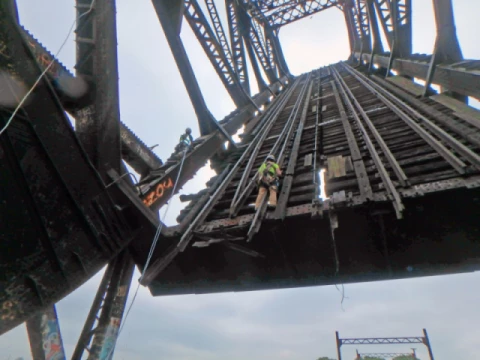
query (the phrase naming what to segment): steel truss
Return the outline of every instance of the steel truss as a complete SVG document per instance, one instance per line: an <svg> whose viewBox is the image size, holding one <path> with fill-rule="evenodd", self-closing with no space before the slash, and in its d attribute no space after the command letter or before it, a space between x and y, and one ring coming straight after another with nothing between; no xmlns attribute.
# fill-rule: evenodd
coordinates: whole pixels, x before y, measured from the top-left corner
<svg viewBox="0 0 480 360"><path fill-rule="evenodd" d="M343 339L339 337L339 333L340 332L336 331L336 339L338 360L342 360L341 353L341 346L346 345L380 345L403 344L422 344L426 346L429 354L430 360L434 360L433 354L431 346L426 329L423 329L423 336L419 337L401 337L379 338L345 338ZM357 358L361 359L360 355L357 349ZM415 359L415 350L413 353L408 355L413 355L413 359Z"/></svg>
<svg viewBox="0 0 480 360"><path fill-rule="evenodd" d="M463 110L451 115L436 110L411 94L411 86L406 92L393 85L400 77L392 77L392 70L404 77L425 79L422 98L432 97L431 84L438 84L449 95L461 100L469 96L480 98L479 61L464 61L456 35L451 0L433 0L437 29L434 53L426 57L412 55L411 0L285 0L243 1L225 0L228 35L222 24L222 17L213 0L205 0L208 19L197 0L152 1L196 113L201 135L185 160L185 169L179 178L178 191L210 158L230 155L222 146L227 139L234 150L236 145L231 136L246 122L246 134L254 140L246 143L246 149L232 167L220 165L216 170L220 173L206 193L197 198L176 228L164 230L166 235L181 234L180 242L169 253L165 248L146 274L143 283L149 285L164 268L196 238L195 246L208 246L222 242L228 249L256 258L263 258L264 254L234 242L240 239L252 240L264 222L302 214L320 215L324 209L334 213L335 208L346 201L345 193L333 192L332 201L327 207L314 200L307 205L290 206L288 201L310 202L313 196L296 193L294 175L299 165L298 154L306 155L301 144L328 133L327 126L334 124L346 134L346 146L352 155L354 180L358 182L360 193L352 202L361 203L374 196L368 174L369 169L375 165L385 192L382 199L391 202L399 218L403 209L402 198L433 190L427 186L398 190L399 184L407 188L409 179L376 128L370 112L359 97L349 89L351 81L379 98L379 107L395 114L434 149L437 155L452 167L465 187L476 186L475 179L466 180L460 177L480 165L480 159L470 149L436 124L455 132L469 143L479 145L480 141L470 130L478 124ZM90 360L111 358L123 316L135 264L131 253L118 234L134 238L119 210L101 212L106 207L117 209L132 203L145 221L140 228L156 228L160 222L153 213L166 203L172 194L172 179L176 179L180 163L174 159L163 162L130 130L120 121L118 101L115 0L96 0L94 8L90 10L91 0L76 0L78 22L76 31L77 53L76 75L72 74L26 30L5 22L2 31L15 35L14 46L21 50L22 42L29 51L22 61L34 58L40 71L54 62L47 74L46 88L51 85L60 102L57 109L62 107L75 117L77 135L103 183L115 182L115 202L105 195L98 206L102 215L121 224L113 230L96 218L91 221L112 241L106 246L103 264L108 264L73 356L77 360L87 351ZM282 26L333 7L343 11L348 32L352 61L368 67L369 77L346 64L293 80L280 44L279 31ZM189 24L226 89L238 109L221 121L215 119L205 103L180 35L183 17ZM270 141L269 150L275 152L286 171L286 177L275 213L266 213L266 201L256 214L238 215L251 197L254 186L249 177L255 166L255 158L265 155L264 141ZM30 318L27 323L31 347L36 360L46 355L42 346L46 321L58 337L58 358L65 358L55 306L44 303L37 283L31 279L26 282L30 294L34 294L45 311ZM427 346L431 360L434 355L425 329L423 337L342 339L336 334L339 360L341 345L364 344L402 344L421 343ZM315 178L322 160L316 145L313 155L301 160L308 167L301 181L305 184ZM66 78L68 82L84 82L89 90L81 99L71 98L63 82ZM138 193L126 175L122 159L142 175ZM372 163L365 166L351 122L355 125L372 159ZM216 208L239 170L244 171L233 193L220 210ZM321 107L338 110L338 118L324 122ZM83 272L93 271L78 253L74 259ZM2 309L2 320L12 320L15 309ZM258 82L260 93L251 97L250 80ZM280 114L286 115L280 131L273 126ZM8 9L18 23L15 6L7 9L2 3L2 16ZM451 101L442 94L436 101L452 106ZM256 79L249 79L247 70L249 61ZM248 223L247 233L239 236L239 228ZM236 226L230 234L222 229L229 224ZM208 219L214 209L224 216ZM313 186L303 185L306 190L318 195ZM16 147L5 140L2 146L8 149ZM386 35L387 44L382 44L380 30ZM448 188L451 183L439 183L434 186ZM388 246L384 244L385 258L388 264ZM267 109L261 114L255 115L262 105ZM425 124L419 127L413 119L420 119ZM312 124L312 111L316 112L316 121ZM384 156L380 158L377 148L381 148ZM44 98L55 98L52 91ZM288 264L296 273L295 264Z"/></svg>

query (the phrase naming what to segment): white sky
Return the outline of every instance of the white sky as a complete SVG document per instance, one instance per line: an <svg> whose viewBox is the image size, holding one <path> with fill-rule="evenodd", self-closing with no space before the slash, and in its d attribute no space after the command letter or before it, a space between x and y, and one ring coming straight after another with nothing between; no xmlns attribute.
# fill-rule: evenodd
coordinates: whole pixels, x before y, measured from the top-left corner
<svg viewBox="0 0 480 360"><path fill-rule="evenodd" d="M117 346L115 359L143 360L150 359L231 359L315 359L321 356L336 357L334 331L339 330L342 337L391 336L419 336L423 327L428 329L436 360L478 359L478 326L480 295L477 285L480 277L476 274L346 285L345 312L340 308L340 294L331 286L286 290L154 298L142 287ZM155 150L163 160L168 157L185 127L190 126L198 136L196 118L151 3L147 0L117 0L121 118L147 145L160 144ZM349 54L348 41L343 16L336 8L284 27L279 34L290 70L295 75L347 58ZM21 22L54 53L60 47L75 17L73 1L57 0L18 0ZM185 22L182 36L207 103L216 118L221 119L235 108L188 26ZM97 287L101 274L94 278L59 303L57 307L67 354L71 355ZM480 2L469 0L454 0L458 34L465 58L480 58L477 36L480 32L478 18ZM431 0L413 0L414 52L431 53L436 36ZM0 338L0 360L19 357L30 358L25 326L20 326ZM206 167L183 189L183 193L201 190L212 171ZM75 45L72 36L59 57L70 70L75 62ZM166 219L168 224L173 224L182 204L175 200ZM410 347L364 347L363 351L409 351ZM353 359L356 347L344 347L343 359ZM417 352L422 360L427 359L425 349L417 345Z"/></svg>

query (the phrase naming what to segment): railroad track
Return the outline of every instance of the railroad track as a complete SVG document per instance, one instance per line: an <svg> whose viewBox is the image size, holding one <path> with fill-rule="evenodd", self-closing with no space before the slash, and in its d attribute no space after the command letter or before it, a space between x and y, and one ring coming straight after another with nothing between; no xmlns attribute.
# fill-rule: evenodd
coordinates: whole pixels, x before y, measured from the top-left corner
<svg viewBox="0 0 480 360"><path fill-rule="evenodd" d="M189 196L190 204L178 219L182 222L177 229L181 236L178 246L157 262L157 270L167 266L174 256L193 242L194 246L202 247L221 242L236 244L240 241L252 241L264 223L296 216L331 214L347 207L362 206L371 210L387 205L398 219L402 218L406 199L423 193L465 186L480 186L478 178L480 171L480 123L477 119L463 115L431 98L422 98L402 89L396 82L365 74L344 62L299 76L257 122L247 125L241 146L224 161L223 171L210 185L196 196ZM284 173L278 195L278 204L276 210L268 211L266 201L256 212L253 205L257 192L254 180L257 169L269 154L274 154ZM320 199L321 186L325 186L327 199ZM325 179L319 178L322 168L326 171ZM241 252L253 250L236 248Z"/></svg>

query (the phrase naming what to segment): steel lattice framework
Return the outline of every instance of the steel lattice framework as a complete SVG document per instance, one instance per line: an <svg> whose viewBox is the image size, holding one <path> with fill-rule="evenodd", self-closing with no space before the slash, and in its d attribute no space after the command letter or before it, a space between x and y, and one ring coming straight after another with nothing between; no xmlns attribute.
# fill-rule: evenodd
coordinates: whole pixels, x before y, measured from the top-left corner
<svg viewBox="0 0 480 360"><path fill-rule="evenodd" d="M0 128L13 116L13 120L0 137L0 180L2 187L0 238L0 256L0 334L26 321L34 359L45 359L43 323L58 335L58 358L64 358L55 304L107 265L72 359L81 359L87 350L89 359L104 359L114 348L135 266L144 271L152 239L160 225L158 210L209 161L217 174L201 192L180 197L188 204L178 217L178 226L162 227L161 239L141 282L155 295L250 290L390 279L478 270L478 203L473 202L480 188L480 113L466 104L467 97L480 98L480 60L464 59L456 34L451 0L432 0L437 30L433 54L412 54L412 0L225 0L225 14L216 0L151 0L193 106L201 135L181 161L176 153L163 162L119 118L116 15L115 0L75 0L77 12L75 75L56 59L34 36L21 26L15 0L0 3L0 61L1 75L15 95L17 80L32 88L32 98L16 114L11 104L1 104ZM295 77L291 74L281 46L280 28L325 10L343 12L351 53L348 60ZM180 34L185 23L190 27L237 109L220 121L213 116L205 101ZM271 152L284 171L276 210L269 211L265 200L257 211L248 205L255 200L255 172ZM341 339L336 335L340 358L340 345L424 343L433 359L426 330L423 337ZM131 180L125 162L141 176L137 184ZM231 138L241 127L245 127L240 143ZM72 88L85 88L83 96L72 96ZM325 185L327 199L320 199L320 184ZM75 118L75 131L70 125L66 113ZM251 83L257 83L259 92L252 95ZM414 77L425 81L424 86L412 81Z"/></svg>
<svg viewBox="0 0 480 360"><path fill-rule="evenodd" d="M396 337L374 338L340 338L338 330L336 333L336 339L338 360L342 360L341 351L341 347L344 345L381 345L404 344L422 344L426 346L429 354L430 360L434 360L433 352L426 329L423 329L423 337ZM398 356L408 356L412 358L412 360L417 360L415 350L414 348L412 353L364 353L360 354L357 349L357 360L363 359L363 357L368 356L386 358L392 358Z"/></svg>
<svg viewBox="0 0 480 360"><path fill-rule="evenodd" d="M389 358L393 358L401 356L405 357L409 357L413 360L416 360L416 356L414 354L410 353L361 353L361 354L357 352L357 360L361 360L365 358L366 357L370 357Z"/></svg>

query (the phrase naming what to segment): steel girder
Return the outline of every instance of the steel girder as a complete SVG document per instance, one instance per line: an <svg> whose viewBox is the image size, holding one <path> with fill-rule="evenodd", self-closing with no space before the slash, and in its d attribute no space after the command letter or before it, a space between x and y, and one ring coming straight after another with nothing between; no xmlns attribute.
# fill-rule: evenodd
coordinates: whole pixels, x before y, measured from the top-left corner
<svg viewBox="0 0 480 360"><path fill-rule="evenodd" d="M113 189L107 191L105 183L94 168L80 144L48 79L44 77L34 89L29 99L13 119L10 126L0 138L1 155L2 199L0 210L3 222L0 233L2 254L9 254L0 263L2 275L0 287L5 290L0 293L0 334L24 321L33 314L44 309L65 296L92 276L110 259L117 255L133 238L133 232L138 230L136 226L126 222L121 210L128 204L117 197L118 192ZM0 41L6 45L1 65L5 77L12 74L28 88L37 80L42 71L35 59L35 55L26 44L20 28L11 18L2 3L0 7L1 16ZM0 121L3 125L12 114L11 109L3 107Z"/></svg>
<svg viewBox="0 0 480 360"><path fill-rule="evenodd" d="M392 53L394 52L396 56L405 57L411 54L412 50L412 15L411 0L374 0L375 7L379 16L382 26Z"/></svg>
<svg viewBox="0 0 480 360"><path fill-rule="evenodd" d="M248 40L253 48L268 79L270 83L277 81L277 77L274 63L271 62L271 59L268 54L269 49L265 49L264 44L263 34L258 24L254 18L250 18L250 24L248 25L249 31L249 36Z"/></svg>
<svg viewBox="0 0 480 360"><path fill-rule="evenodd" d="M280 76L291 76L287 65L284 56L278 37L279 29L272 27L265 15L255 3L249 3L248 6L244 6L249 14L251 19L250 22L255 29L257 35L258 35L265 54L270 62L272 68L276 69L276 70ZM251 15L256 14L255 17Z"/></svg>
<svg viewBox="0 0 480 360"><path fill-rule="evenodd" d="M340 339L341 344L344 345L363 344L361 345L380 344L424 344L424 337L392 337L390 338L352 338Z"/></svg>
<svg viewBox="0 0 480 360"><path fill-rule="evenodd" d="M262 76L259 65L257 61L257 57L256 52L254 48L253 41L250 35L251 30L252 26L252 18L248 15L246 10L244 6L236 6L237 13L236 11L238 22L238 28L241 35L242 35L255 76L256 80L257 80L258 88L262 91L268 88Z"/></svg>
<svg viewBox="0 0 480 360"><path fill-rule="evenodd" d="M184 12L184 4L183 0L176 0L167 2L159 0L152 0L155 9L168 43L173 55L194 108L199 123L200 133L205 135L217 130L229 141L232 147L236 147L235 143L231 137L216 120L207 107L187 54L180 36L181 24L181 16Z"/></svg>
<svg viewBox="0 0 480 360"><path fill-rule="evenodd" d="M474 97L480 100L480 61L476 60L466 60L454 64L446 65L441 64L437 65L433 75L432 82L444 88L461 95ZM430 65L429 57L424 58L397 58L393 59L391 68L400 74L426 80ZM388 68L390 61L390 57L385 55L375 55L373 62L383 68ZM373 57L369 54L354 53L354 57L358 59L362 58L365 62L370 63Z"/></svg>
<svg viewBox="0 0 480 360"><path fill-rule="evenodd" d="M269 24L273 28L278 28L285 25L335 6L340 6L340 1L332 0L308 0L304 1L284 0L276 0L272 1L263 1L255 2L255 6L260 10L252 10L252 16L260 16L259 12L262 12Z"/></svg>
<svg viewBox="0 0 480 360"><path fill-rule="evenodd" d="M363 53L365 52L370 53L372 48L371 43L370 26L368 12L368 3L358 0L345 0L343 4L343 9L347 28L349 36L350 47L352 53L356 51Z"/></svg>
<svg viewBox="0 0 480 360"><path fill-rule="evenodd" d="M436 68L437 64L451 64L461 62L463 58L456 32L455 21L453 14L452 0L433 0L437 33L433 53L430 61L429 68L425 82L424 97L432 93L430 88Z"/></svg>
<svg viewBox="0 0 480 360"><path fill-rule="evenodd" d="M214 5L210 4L209 11L216 29L217 34L221 34L219 40L210 26L201 8L196 0L186 0L184 15L192 30L193 31L222 82L237 106L243 106L249 101L249 97L244 91L233 68L233 63L229 48L216 12L213 13Z"/></svg>
<svg viewBox="0 0 480 360"><path fill-rule="evenodd" d="M37 62L44 71L53 60L54 62L47 74L48 77L57 92L64 108L73 116L79 115L84 107L91 103L91 97L95 87L93 82L88 81L88 89L87 93L82 99L72 98L65 91L65 86L57 86L60 84L70 84L76 86L80 85L85 85L80 76L76 77L43 46L35 37L22 27L22 34L32 51L35 55ZM135 171L144 176L151 170L155 169L163 165L162 161L151 151L149 147L140 140L124 123L120 121L120 136L122 145L121 150L122 157ZM78 34L77 37L78 49L82 46L88 46L89 42L84 40L85 45L80 44L81 38ZM84 75L86 70L84 65L83 69ZM83 58L81 63L86 64ZM91 59L91 56L86 57Z"/></svg>
<svg viewBox="0 0 480 360"><path fill-rule="evenodd" d="M79 74L95 79L95 91L93 97L93 103L76 114L76 132L91 160L104 179L108 180L106 173L110 168L120 172L121 165L120 117L119 100L116 19L116 8L115 1L105 0L95 2L93 7L91 0L77 0L77 13L79 20L76 31L76 39L78 46L76 70ZM96 19L97 12L101 17L101 22Z"/></svg>
<svg viewBox="0 0 480 360"><path fill-rule="evenodd" d="M239 28L238 11L238 6L235 0L225 0L226 6L228 24L233 58L234 68L240 82L240 83L248 94L251 94L250 89L249 78L247 68L247 61L244 44L241 32Z"/></svg>
<svg viewBox="0 0 480 360"><path fill-rule="evenodd" d="M58 318L55 306L53 306L41 313L37 313L26 321L26 326L30 344L30 347L33 359L43 360L46 359L66 360L64 349ZM51 346L44 346L44 344L51 344Z"/></svg>

